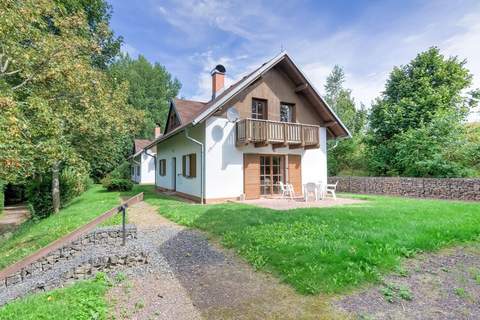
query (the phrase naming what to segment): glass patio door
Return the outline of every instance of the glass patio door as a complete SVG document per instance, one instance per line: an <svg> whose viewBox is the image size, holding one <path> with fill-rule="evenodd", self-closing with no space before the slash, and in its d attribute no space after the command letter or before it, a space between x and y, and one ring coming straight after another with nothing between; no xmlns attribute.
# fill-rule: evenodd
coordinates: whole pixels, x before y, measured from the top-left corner
<svg viewBox="0 0 480 320"><path fill-rule="evenodd" d="M274 156L260 156L260 195L271 195L280 193L279 181L285 182L284 171L285 173L284 156L272 155Z"/></svg>

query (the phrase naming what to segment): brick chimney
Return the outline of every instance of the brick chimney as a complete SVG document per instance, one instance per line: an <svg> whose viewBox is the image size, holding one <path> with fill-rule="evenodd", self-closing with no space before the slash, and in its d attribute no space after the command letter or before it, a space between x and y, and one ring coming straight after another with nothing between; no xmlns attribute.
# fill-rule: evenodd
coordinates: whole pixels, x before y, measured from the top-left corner
<svg viewBox="0 0 480 320"><path fill-rule="evenodd" d="M223 91L224 87L225 74L226 70L224 66L222 65L218 65L211 71L212 81L212 99L214 99L217 95Z"/></svg>
<svg viewBox="0 0 480 320"><path fill-rule="evenodd" d="M161 136L162 136L161 129L161 127L160 126L156 126L154 130L154 138L156 139Z"/></svg>

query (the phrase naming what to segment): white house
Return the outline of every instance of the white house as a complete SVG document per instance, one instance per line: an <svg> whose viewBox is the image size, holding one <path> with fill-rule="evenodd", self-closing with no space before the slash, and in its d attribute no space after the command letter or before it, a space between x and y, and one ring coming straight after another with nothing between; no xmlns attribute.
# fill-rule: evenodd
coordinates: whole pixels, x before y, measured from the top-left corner
<svg viewBox="0 0 480 320"><path fill-rule="evenodd" d="M201 202L208 203L232 199L268 197L279 192L279 181L293 184L296 194L302 194L302 183L327 181L327 139L349 137L349 131L326 103L287 53L282 52L228 88L224 88L225 67L218 65L212 72L212 99L208 102L174 99L171 103L164 134L149 144L147 148L156 147L156 185L159 189L172 191L182 196Z"/></svg>
<svg viewBox="0 0 480 320"><path fill-rule="evenodd" d="M129 158L131 165L131 178L133 182L140 184L155 184L155 171L156 147L154 146L147 148L145 148L153 142L145 139L134 139L134 149L133 153ZM155 138L161 137L160 129L158 126L155 130Z"/></svg>

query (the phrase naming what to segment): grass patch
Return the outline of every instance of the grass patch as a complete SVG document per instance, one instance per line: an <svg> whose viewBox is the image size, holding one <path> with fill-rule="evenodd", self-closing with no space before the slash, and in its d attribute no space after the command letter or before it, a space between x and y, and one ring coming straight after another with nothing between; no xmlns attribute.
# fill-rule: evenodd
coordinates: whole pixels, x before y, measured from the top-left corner
<svg viewBox="0 0 480 320"><path fill-rule="evenodd" d="M87 319L107 319L108 304L105 298L105 294L110 285L108 280L104 274L97 274L96 278L92 280L82 281L76 283L68 287L54 290L49 292L31 295L17 301L12 302L0 308L0 320L14 319L18 320L27 319L63 320L68 319L76 319L80 320Z"/></svg>
<svg viewBox="0 0 480 320"><path fill-rule="evenodd" d="M414 199L393 197L362 195L358 197L369 201L362 204L325 208L307 208L285 211L278 211L235 203L211 205L192 205L155 193L152 186L135 186L131 194L145 191L145 201L156 207L162 215L185 226L201 229L220 239L225 246L233 248L256 268L273 273L301 293L308 294L344 292L361 284L378 281L382 273L393 271L400 266L401 259L425 251L432 251L458 243L477 239L480 234L480 203Z"/></svg>
<svg viewBox="0 0 480 320"><path fill-rule="evenodd" d="M116 192L107 192L99 185L95 185L80 196L72 201L68 207L62 209L59 213L38 221L30 220L24 223L21 227L14 231L13 235L7 239L0 242L0 269L1 269L19 260L74 230L120 203L120 193ZM114 224L118 222L119 217L115 217L107 223Z"/></svg>

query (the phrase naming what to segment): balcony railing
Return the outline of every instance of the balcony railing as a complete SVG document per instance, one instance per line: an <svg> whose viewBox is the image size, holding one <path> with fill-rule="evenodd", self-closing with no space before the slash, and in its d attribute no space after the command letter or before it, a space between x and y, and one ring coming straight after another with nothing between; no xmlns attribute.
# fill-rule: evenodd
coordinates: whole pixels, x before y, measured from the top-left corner
<svg viewBox="0 0 480 320"><path fill-rule="evenodd" d="M250 143L255 143L257 146L267 144L271 144L275 147L287 146L296 147L319 147L319 126L295 123L264 120L252 119L248 118L239 121L236 125L237 143L238 145Z"/></svg>

